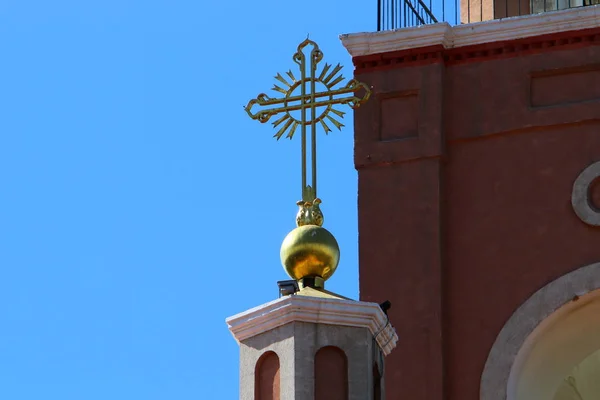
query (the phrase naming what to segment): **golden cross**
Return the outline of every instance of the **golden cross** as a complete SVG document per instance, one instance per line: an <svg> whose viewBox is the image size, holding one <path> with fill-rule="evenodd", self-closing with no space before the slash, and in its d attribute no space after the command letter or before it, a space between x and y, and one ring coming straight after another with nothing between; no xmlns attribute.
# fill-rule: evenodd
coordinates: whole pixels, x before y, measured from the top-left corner
<svg viewBox="0 0 600 400"><path fill-rule="evenodd" d="M291 70L287 72L285 77L278 73L275 78L279 82L271 89L285 95L280 98L272 98L262 92L254 99L250 100L245 109L251 118L266 123L272 116L283 114L271 124L275 127L281 126L274 136L278 141L287 132L286 138L291 139L300 125L301 131L302 175L302 201L311 202L317 198L316 134L317 124L321 126L326 134L331 131L328 122L340 130L343 125L336 117L343 118L345 113L334 108L335 105L348 105L355 109L368 100L371 92L368 86L354 79L348 81L344 87L335 87L345 79L340 73L342 68L340 64L331 69L332 65L326 63L317 76L318 63L323 59L323 54L316 43L307 39L298 46L297 51L293 56L293 60L299 67L300 75L298 80ZM311 159L312 185L307 185L306 180L306 127L310 125L311 141ZM253 113L252 109L255 105L272 108L263 109ZM307 46L312 46L309 56L309 64L304 50ZM365 92L361 98L356 95L362 88Z"/></svg>

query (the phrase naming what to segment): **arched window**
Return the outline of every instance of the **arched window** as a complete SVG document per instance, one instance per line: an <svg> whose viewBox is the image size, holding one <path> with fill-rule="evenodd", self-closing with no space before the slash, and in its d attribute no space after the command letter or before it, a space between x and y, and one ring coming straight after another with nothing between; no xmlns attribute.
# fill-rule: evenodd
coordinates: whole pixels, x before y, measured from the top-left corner
<svg viewBox="0 0 600 400"><path fill-rule="evenodd" d="M600 368L595 357L600 348L599 339L600 333L600 262L580 268L560 277L537 291L518 308L500 331L490 352L483 371L480 388L480 400L494 400L498 399L517 400L544 399L565 400L573 397L578 400L598 399L600 391L600 385L595 385Z"/></svg>
<svg viewBox="0 0 600 400"><path fill-rule="evenodd" d="M257 362L255 370L255 400L280 400L280 367L279 358L275 352L269 351L262 355Z"/></svg>
<svg viewBox="0 0 600 400"><path fill-rule="evenodd" d="M343 350L333 346L328 346L320 349L315 356L315 400L348 400L348 373L347 358Z"/></svg>

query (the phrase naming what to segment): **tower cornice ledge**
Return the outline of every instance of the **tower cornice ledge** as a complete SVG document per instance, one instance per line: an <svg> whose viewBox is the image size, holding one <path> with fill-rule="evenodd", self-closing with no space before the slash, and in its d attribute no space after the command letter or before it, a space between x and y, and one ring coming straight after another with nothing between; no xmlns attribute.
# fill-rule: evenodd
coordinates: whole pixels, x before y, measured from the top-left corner
<svg viewBox="0 0 600 400"><path fill-rule="evenodd" d="M346 34L340 35L340 39L352 57L357 57L424 47L441 46L448 49L481 44L512 40L571 31L591 29L600 27L600 6L589 6L576 8L481 22L476 23L451 26L446 22L379 32Z"/></svg>
<svg viewBox="0 0 600 400"><path fill-rule="evenodd" d="M229 328L235 339L239 342L286 324L297 321L310 323L368 328L376 340L380 348L386 356L395 348L398 337L387 317L378 304L374 303L294 295L290 295L262 305L225 319Z"/></svg>

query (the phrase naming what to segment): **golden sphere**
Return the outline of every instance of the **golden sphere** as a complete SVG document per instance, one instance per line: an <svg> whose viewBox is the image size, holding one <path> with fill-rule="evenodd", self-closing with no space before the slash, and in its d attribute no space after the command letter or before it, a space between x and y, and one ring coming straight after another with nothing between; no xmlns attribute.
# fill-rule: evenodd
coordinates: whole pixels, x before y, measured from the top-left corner
<svg viewBox="0 0 600 400"><path fill-rule="evenodd" d="M338 244L336 240L332 234L324 228L316 225L305 225L296 228L289 233L284 240L281 247L280 254L281 261L285 270L290 277L296 280L306 277L311 277L318 276L326 280L334 274L339 262L340 252Z"/></svg>

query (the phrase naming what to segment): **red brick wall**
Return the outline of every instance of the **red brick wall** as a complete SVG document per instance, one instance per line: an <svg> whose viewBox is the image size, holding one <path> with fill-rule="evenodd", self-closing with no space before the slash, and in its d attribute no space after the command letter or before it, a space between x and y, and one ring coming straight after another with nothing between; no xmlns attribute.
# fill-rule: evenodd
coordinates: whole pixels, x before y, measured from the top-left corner
<svg viewBox="0 0 600 400"><path fill-rule="evenodd" d="M359 173L359 248L361 300L380 302L389 299L394 304L389 314L401 341L386 363L387 400L479 400L479 381L489 351L502 326L519 305L545 284L574 269L600 260L600 228L589 227L577 218L570 205L572 185L580 172L600 157L600 30L564 34L446 51L439 48L355 58L356 78L374 86L373 99L355 112L355 163Z"/></svg>

